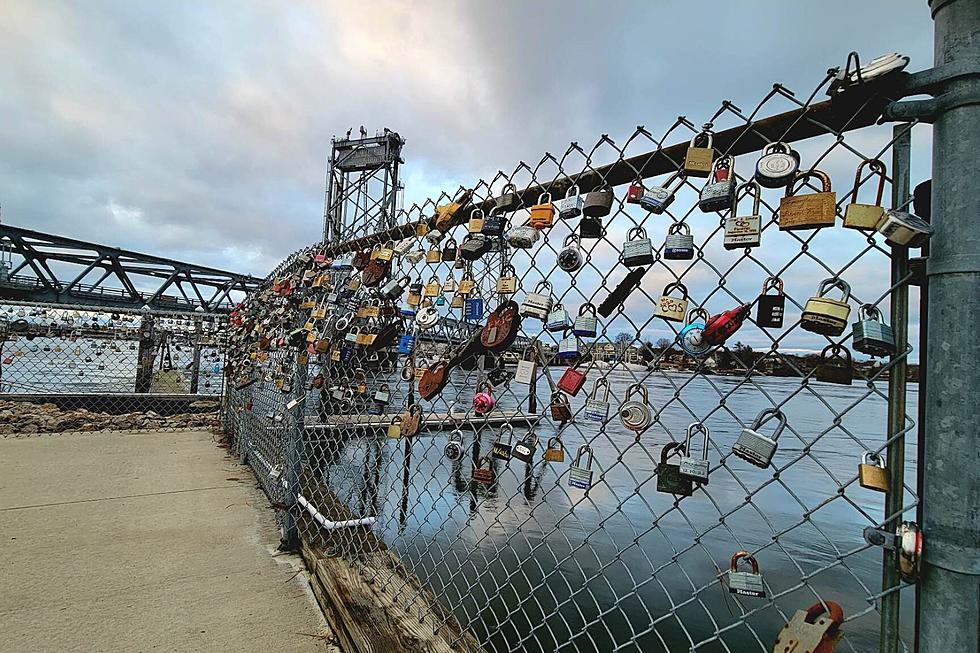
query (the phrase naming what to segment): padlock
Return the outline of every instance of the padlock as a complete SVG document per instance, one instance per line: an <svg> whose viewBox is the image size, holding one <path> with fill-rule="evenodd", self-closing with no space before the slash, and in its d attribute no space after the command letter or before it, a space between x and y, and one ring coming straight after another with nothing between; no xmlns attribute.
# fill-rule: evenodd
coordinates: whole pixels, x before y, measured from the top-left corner
<svg viewBox="0 0 980 653"><path fill-rule="evenodd" d="M755 321L757 326L765 328L782 328L785 304L785 296L783 290L783 281L777 277L769 277L763 282L762 293L758 299L758 306ZM774 289L778 292L774 295L766 294L769 289Z"/></svg>
<svg viewBox="0 0 980 653"><path fill-rule="evenodd" d="M578 449L575 459L569 470L569 479L568 486L586 490L590 489L592 485L593 475L592 465L593 461L593 453L590 445L581 445ZM583 456L588 456L584 466L583 465Z"/></svg>
<svg viewBox="0 0 980 653"><path fill-rule="evenodd" d="M873 452L868 451L863 454L861 463L858 469L858 476L859 484L864 488L886 493L888 492L890 488L888 471L884 464L880 455Z"/></svg>
<svg viewBox="0 0 980 653"><path fill-rule="evenodd" d="M456 198L450 203L436 207L434 219L434 225L436 229L444 232L451 226L456 215L463 206L468 203L472 194L472 190L463 188Z"/></svg>
<svg viewBox="0 0 980 653"><path fill-rule="evenodd" d="M513 447L512 454L513 458L522 462L531 463L537 446L538 440L534 432L530 431Z"/></svg>
<svg viewBox="0 0 980 653"><path fill-rule="evenodd" d="M477 385L476 391L473 400L473 404L474 412L480 416L487 414L492 411L495 406L496 402L493 392L492 386L487 382L483 382Z"/></svg>
<svg viewBox="0 0 980 653"><path fill-rule="evenodd" d="M678 282L668 284L664 289L663 293L659 298L654 315L668 321L679 322L684 322L689 300L686 286ZM671 297L670 294L673 290L679 290L682 294L682 298Z"/></svg>
<svg viewBox="0 0 980 653"><path fill-rule="evenodd" d="M750 305L746 304L723 312L709 318L705 325L702 338L709 346L717 346L721 345L742 326L751 309Z"/></svg>
<svg viewBox="0 0 980 653"><path fill-rule="evenodd" d="M553 224L555 211L555 207L551 200L551 193L545 192L540 195L536 204L531 206L529 220L530 226L536 229L550 228Z"/></svg>
<svg viewBox="0 0 980 653"><path fill-rule="evenodd" d="M670 225L664 244L663 258L669 260L690 260L694 258L694 239L688 224L684 222L678 222Z"/></svg>
<svg viewBox="0 0 980 653"><path fill-rule="evenodd" d="M384 404L388 403L390 399L390 390L388 384L382 383L375 392L373 396L374 401Z"/></svg>
<svg viewBox="0 0 980 653"><path fill-rule="evenodd" d="M400 298L409 284L411 279L406 275L396 279L392 279L382 287L381 293L384 299L396 300Z"/></svg>
<svg viewBox="0 0 980 653"><path fill-rule="evenodd" d="M456 291L458 286L456 281L451 270L450 271L447 277L442 286L443 293L452 293Z"/></svg>
<svg viewBox="0 0 980 653"><path fill-rule="evenodd" d="M344 338L346 342L357 343L358 336L360 335L361 329L360 327L352 327L347 333Z"/></svg>
<svg viewBox="0 0 980 653"><path fill-rule="evenodd" d="M441 254L441 258L443 261L452 262L457 259L458 249L458 244L454 237L450 237L445 244Z"/></svg>
<svg viewBox="0 0 980 653"><path fill-rule="evenodd" d="M581 215L584 204L584 197L582 196L578 185L573 185L567 190L564 198L554 204L560 219L572 219Z"/></svg>
<svg viewBox="0 0 980 653"><path fill-rule="evenodd" d="M843 224L844 228L875 230L884 217L885 211L881 205L886 177L886 165L878 159L863 160L858 166L855 176L855 181L851 196L851 203L846 206ZM861 177L865 166L869 166L871 179L877 176L878 180L875 203L871 205L858 203L858 192L862 181Z"/></svg>
<svg viewBox="0 0 980 653"><path fill-rule="evenodd" d="M706 213L733 208L733 216L736 191L736 177L734 171L735 158L727 155L714 161L709 180L700 191L698 204L701 211Z"/></svg>
<svg viewBox="0 0 980 653"><path fill-rule="evenodd" d="M761 195L761 188L757 182L749 181L739 186L732 203L731 215L725 219L724 226L725 231L723 245L727 250L758 247L761 241L761 211L760 207ZM744 188L746 193L753 196L753 206L751 215L737 215L737 198Z"/></svg>
<svg viewBox="0 0 980 653"><path fill-rule="evenodd" d="M556 391L552 393L551 400L549 407L552 419L560 423L564 423L572 418L571 408L567 397L560 392Z"/></svg>
<svg viewBox="0 0 980 653"><path fill-rule="evenodd" d="M434 274L430 278L423 289L423 297L434 297L438 295L440 291L440 284L438 276Z"/></svg>
<svg viewBox="0 0 980 653"><path fill-rule="evenodd" d="M792 185L786 186L786 195L780 200L779 219L779 230L786 231L814 229L824 227L834 227L836 219L836 193L832 191L830 177L825 173L819 170L798 174ZM815 177L821 181L821 192L803 194L796 194L796 182L806 182L810 177Z"/></svg>
<svg viewBox="0 0 980 653"><path fill-rule="evenodd" d="M421 307L416 314L415 319L415 323L420 331L426 331L434 327L438 324L440 316L438 311L432 304L428 304Z"/></svg>
<svg viewBox="0 0 980 653"><path fill-rule="evenodd" d="M620 421L624 427L638 434L646 430L652 422L653 417L649 404L647 388L639 383L628 387L626 391L623 404L619 407L619 415ZM632 399L634 393L640 396L640 400Z"/></svg>
<svg viewBox="0 0 980 653"><path fill-rule="evenodd" d="M651 239L648 237L644 228L640 226L631 228L627 235L627 239L623 246L622 261L625 266L630 267L636 267L651 264L654 260L653 250Z"/></svg>
<svg viewBox="0 0 980 653"><path fill-rule="evenodd" d="M820 357L821 362L817 366L815 370L815 377L818 381L846 385L851 385L853 381L853 369L851 353L847 348L839 344L833 344L825 347L822 351Z"/></svg>
<svg viewBox="0 0 980 653"><path fill-rule="evenodd" d="M569 367L564 371L557 384L559 389L572 396L576 396L586 381L586 373L579 371L573 367Z"/></svg>
<svg viewBox="0 0 980 653"><path fill-rule="evenodd" d="M501 269L501 276L497 279L496 291L501 294L514 294L517 289L517 283L516 270L512 264L506 262Z"/></svg>
<svg viewBox="0 0 980 653"><path fill-rule="evenodd" d="M565 458L563 447L560 439L556 436L549 439L543 455L543 460L550 462L563 463Z"/></svg>
<svg viewBox="0 0 980 653"><path fill-rule="evenodd" d="M411 289L406 300L406 304L411 307L418 307L421 303L422 296L421 293L421 284L419 284L419 292L413 292Z"/></svg>
<svg viewBox="0 0 980 653"><path fill-rule="evenodd" d="M885 216L877 227L878 232L883 235L888 243L897 246L905 246L911 248L919 248L931 237L934 231L934 227L921 218L910 213L901 211L891 210L886 212Z"/></svg>
<svg viewBox="0 0 980 653"><path fill-rule="evenodd" d="M414 350L416 342L416 336L408 334L404 334L400 336L397 350L398 354L405 355L410 355Z"/></svg>
<svg viewBox="0 0 980 653"><path fill-rule="evenodd" d="M457 461L463 459L464 451L463 436L461 431L457 430L451 434L444 448L444 454L447 459L453 461Z"/></svg>
<svg viewBox="0 0 980 653"><path fill-rule="evenodd" d="M394 244L392 241L388 241L378 249L376 258L381 261L386 262L390 262L394 255Z"/></svg>
<svg viewBox="0 0 980 653"><path fill-rule="evenodd" d="M787 424L784 413L775 408L770 408L762 411L757 415L750 427L742 430L732 448L733 454L751 464L761 468L766 468L770 465L777 448L777 440ZM759 432L763 424L772 419L777 419L777 425L771 437L763 435Z"/></svg>
<svg viewBox="0 0 980 653"><path fill-rule="evenodd" d="M441 260L441 252L438 247L434 247L426 252L426 263L431 264L438 264Z"/></svg>
<svg viewBox="0 0 980 653"><path fill-rule="evenodd" d="M465 302L463 296L459 294L455 294L452 299L450 305L450 309L459 309L464 308Z"/></svg>
<svg viewBox="0 0 980 653"><path fill-rule="evenodd" d="M492 485L495 481L495 474L488 457L483 457L474 459L474 464L471 475L472 481L478 483L486 485ZM483 467L484 463L486 463L487 467Z"/></svg>
<svg viewBox="0 0 980 653"><path fill-rule="evenodd" d="M581 249L579 236L573 232L566 237L563 244L563 248L559 252L557 256L557 263L559 268L568 273L576 272L583 267L585 261L585 257Z"/></svg>
<svg viewBox="0 0 980 653"><path fill-rule="evenodd" d="M832 601L825 601L811 606L806 610L797 610L791 620L781 630L774 643L773 653L832 653L836 644L844 635L840 627L844 619L844 614L840 605Z"/></svg>
<svg viewBox="0 0 980 653"><path fill-rule="evenodd" d="M712 170L714 152L712 134L706 129L692 137L684 158L683 169L687 175L697 177L708 177Z"/></svg>
<svg viewBox="0 0 980 653"><path fill-rule="evenodd" d="M564 332L572 326L572 322L568 313L560 303L555 303L548 315L545 324L545 329L550 332Z"/></svg>
<svg viewBox="0 0 980 653"><path fill-rule="evenodd" d="M859 321L852 326L853 340L853 349L871 356L888 356L896 353L896 344L893 329L883 322L880 311L873 304L864 304L859 309Z"/></svg>
<svg viewBox="0 0 980 653"><path fill-rule="evenodd" d="M532 317L544 321L546 320L552 307L552 285L546 280L542 280L535 287L533 292L527 293L521 307L521 315L524 317Z"/></svg>
<svg viewBox="0 0 980 653"><path fill-rule="evenodd" d="M473 321L477 322L482 320L485 310L485 303L482 297L478 295L466 297L464 303L464 319L468 321Z"/></svg>
<svg viewBox="0 0 980 653"><path fill-rule="evenodd" d="M684 445L678 442L670 442L663 447L659 463L656 469L657 480L656 488L658 492L680 496L691 496L693 492L693 485L691 480L681 475L679 464L668 463L669 458L675 455L683 456L685 452Z"/></svg>
<svg viewBox="0 0 980 653"><path fill-rule="evenodd" d="M501 460L510 460L512 456L513 446L513 427L506 423L501 429L500 434L497 439L492 445L491 450L491 457ZM505 443L501 438L505 432L507 435L507 440Z"/></svg>
<svg viewBox="0 0 980 653"><path fill-rule="evenodd" d="M409 252L414 242L414 238L406 238L397 242L393 246L394 253L399 256L403 256Z"/></svg>
<svg viewBox="0 0 980 653"><path fill-rule="evenodd" d="M540 237L540 231L532 226L525 225L516 226L508 230L505 236L507 243L516 249L530 249L536 244Z"/></svg>
<svg viewBox="0 0 980 653"><path fill-rule="evenodd" d="M592 391L586 400L584 408L584 419L602 423L608 419L608 414L610 405L608 400L609 392L608 381L604 378L599 378L594 383ZM598 394L602 388L602 395Z"/></svg>
<svg viewBox="0 0 980 653"><path fill-rule="evenodd" d="M475 208L471 210L467 225L468 232L473 233L481 233L484 227L485 221L485 216L482 209Z"/></svg>
<svg viewBox="0 0 980 653"><path fill-rule="evenodd" d="M425 218L415 223L415 236L424 236L429 232L430 228Z"/></svg>
<svg viewBox="0 0 980 653"><path fill-rule="evenodd" d="M461 295L468 295L473 292L476 285L475 281L473 278L469 269L466 269L463 274L457 292Z"/></svg>
<svg viewBox="0 0 980 653"><path fill-rule="evenodd" d="M829 336L838 336L842 334L848 325L848 320L850 313L850 286L841 279L830 278L822 281L818 289L817 295L808 299L801 317L800 325L803 329L816 333ZM842 300L837 300L823 296L833 288L839 288L843 294Z"/></svg>
<svg viewBox="0 0 980 653"><path fill-rule="evenodd" d="M518 208L520 200L515 184L509 183L504 186L502 194L495 199L495 207L503 212L508 212L513 211Z"/></svg>
<svg viewBox="0 0 980 653"><path fill-rule="evenodd" d="M590 303L586 303L581 306L573 325L573 335L584 338L595 338L597 334L597 317L595 307Z"/></svg>
<svg viewBox="0 0 980 653"><path fill-rule="evenodd" d="M514 382L525 385L529 385L534 381L536 369L535 342L528 346L524 351L520 360L518 360L514 376Z"/></svg>
<svg viewBox="0 0 980 653"><path fill-rule="evenodd" d="M469 233L464 237L463 241L458 250L458 258L457 263L464 261L474 261L478 259L489 251L491 247L491 239L482 233L478 234Z"/></svg>
<svg viewBox="0 0 980 653"><path fill-rule="evenodd" d="M579 356L579 351L578 340L574 335L560 339L558 346L558 357L563 358L575 358Z"/></svg>
<svg viewBox="0 0 980 653"><path fill-rule="evenodd" d="M791 185L796 177L800 163L800 155L787 144L782 142L778 142L767 145L763 150L762 155L756 165L755 180L762 186L768 188L779 188Z"/></svg>
<svg viewBox="0 0 980 653"><path fill-rule="evenodd" d="M602 218L610 213L614 197L613 191L608 188L602 188L587 193L583 202L582 211L583 217L588 218Z"/></svg>
<svg viewBox="0 0 980 653"><path fill-rule="evenodd" d="M401 416L401 429L403 437L413 437L422 429L422 409L420 405L416 404L411 404Z"/></svg>
<svg viewBox="0 0 980 653"><path fill-rule="evenodd" d="M435 306L445 306L446 302L444 295L440 294L439 294L434 301Z"/></svg>
<svg viewBox="0 0 980 653"><path fill-rule="evenodd" d="M500 209L494 208L491 211L489 216L484 219L483 226L479 233L486 237L496 238L502 236L505 230L507 222L506 218Z"/></svg>
<svg viewBox="0 0 980 653"><path fill-rule="evenodd" d="M387 437L393 439L401 439L401 428L402 416L397 415L392 417L387 428Z"/></svg>
<svg viewBox="0 0 980 653"><path fill-rule="evenodd" d="M679 470L681 475L697 483L704 485L708 485L709 475L708 446L709 442L709 430L703 423L695 422L688 426L686 439L684 448L685 454L681 456ZM701 457L697 458L692 455L694 433L703 432L701 452Z"/></svg>
<svg viewBox="0 0 980 653"><path fill-rule="evenodd" d="M655 214L663 214L674 200L676 193L684 183L685 177L682 171L678 171L669 177L663 186L654 187L650 189L645 189L640 182L636 182L630 186L627 197L627 202L639 204L643 208Z"/></svg>
<svg viewBox="0 0 980 653"><path fill-rule="evenodd" d="M763 579L759 571L759 567L755 557L746 551L737 551L731 558L728 583L730 593L738 595L756 598L765 598L766 594ZM738 563L743 560L750 564L751 571L738 571Z"/></svg>
<svg viewBox="0 0 980 653"><path fill-rule="evenodd" d="M410 263L414 265L419 263L423 260L425 256L425 252L422 250L414 250L405 255L405 257Z"/></svg>
<svg viewBox="0 0 980 653"><path fill-rule="evenodd" d="M590 217L584 214L581 220L580 219L578 232L580 239L599 239L604 237L606 233L600 217Z"/></svg>

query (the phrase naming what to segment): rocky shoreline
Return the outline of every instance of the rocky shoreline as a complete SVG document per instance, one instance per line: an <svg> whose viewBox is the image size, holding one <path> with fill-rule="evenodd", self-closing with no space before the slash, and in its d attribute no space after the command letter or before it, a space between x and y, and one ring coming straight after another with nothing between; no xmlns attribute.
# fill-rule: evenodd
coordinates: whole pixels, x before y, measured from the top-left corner
<svg viewBox="0 0 980 653"><path fill-rule="evenodd" d="M189 405L188 409L196 411L169 415L161 415L152 411L115 414L91 411L82 408L70 410L60 408L54 403L17 402L0 400L0 437L50 433L79 432L90 432L106 430L169 430L193 428L202 429L218 428L219 422L217 401L198 401Z"/></svg>

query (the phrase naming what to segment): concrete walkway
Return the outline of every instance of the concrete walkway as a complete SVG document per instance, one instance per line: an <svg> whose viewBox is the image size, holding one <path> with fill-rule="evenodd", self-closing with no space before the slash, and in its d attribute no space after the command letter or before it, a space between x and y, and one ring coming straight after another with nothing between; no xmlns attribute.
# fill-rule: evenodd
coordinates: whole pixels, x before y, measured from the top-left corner
<svg viewBox="0 0 980 653"><path fill-rule="evenodd" d="M69 434L0 439L0 652L104 651L336 651L308 585L299 558L277 552L278 535L273 514L249 469L240 465L205 432L152 432L135 434L109 433Z"/></svg>

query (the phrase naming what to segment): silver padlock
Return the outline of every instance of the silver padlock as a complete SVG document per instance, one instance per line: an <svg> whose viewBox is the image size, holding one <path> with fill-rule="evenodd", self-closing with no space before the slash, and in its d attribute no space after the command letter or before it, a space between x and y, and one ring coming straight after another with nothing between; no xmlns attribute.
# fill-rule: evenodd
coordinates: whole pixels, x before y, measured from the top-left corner
<svg viewBox="0 0 980 653"><path fill-rule="evenodd" d="M761 468L766 468L770 465L778 446L777 441L787 422L785 415L776 408L769 408L759 413L749 428L743 429L732 448L733 454L751 464ZM759 431L763 424L772 419L777 419L777 425L771 437L762 435Z"/></svg>
<svg viewBox="0 0 980 653"><path fill-rule="evenodd" d="M571 219L581 215L584 202L584 198L580 193L579 185L573 185L568 190L564 198L554 203L559 218L566 219Z"/></svg>
<svg viewBox="0 0 980 653"><path fill-rule="evenodd" d="M592 391L586 400L584 408L584 418L590 421L600 422L604 422L608 419L609 405L608 397L609 393L608 381L604 378L599 378L594 383ZM599 391L601 387L602 394L600 399Z"/></svg>
<svg viewBox="0 0 980 653"><path fill-rule="evenodd" d="M462 432L457 430L450 437L444 449L444 454L446 458L452 461L457 461L462 459L464 454L463 439Z"/></svg>
<svg viewBox="0 0 980 653"><path fill-rule="evenodd" d="M593 454L590 445L581 445L578 449L574 463L570 466L569 473L569 486L587 490L591 488L593 475L592 465L593 461ZM583 456L588 456L583 467Z"/></svg>
<svg viewBox="0 0 980 653"><path fill-rule="evenodd" d="M544 321L547 319L552 307L552 287L549 281L543 280L536 285L533 292L528 292L521 306L521 316L535 318Z"/></svg>
<svg viewBox="0 0 980 653"><path fill-rule="evenodd" d="M694 258L694 239L689 226L684 222L673 223L669 228L664 245L663 258L669 260L689 260Z"/></svg>
<svg viewBox="0 0 980 653"><path fill-rule="evenodd" d="M663 186L654 187L650 189L644 189L641 184L635 183L630 187L626 200L631 203L637 203L645 209L655 214L663 214L674 200L676 193L685 181L685 176L682 171L677 171L667 180Z"/></svg>
<svg viewBox="0 0 980 653"><path fill-rule="evenodd" d="M756 181L748 181L739 186L732 203L731 215L725 221L725 231L723 245L727 250L758 247L761 241L761 212L760 208L761 196L761 188ZM745 194L753 196L753 206L751 215L737 215L737 208L738 197L745 188Z"/></svg>
<svg viewBox="0 0 980 653"><path fill-rule="evenodd" d="M508 183L504 187L501 195L495 199L495 205L497 209L503 212L512 211L516 209L519 204L519 198L516 187L512 184Z"/></svg>
<svg viewBox="0 0 980 653"><path fill-rule="evenodd" d="M416 323L420 330L427 330L435 326L438 322L440 317L437 309L433 305L430 304L420 307L416 314L415 319Z"/></svg>
<svg viewBox="0 0 980 653"><path fill-rule="evenodd" d="M756 558L746 551L738 551L731 558L729 574L729 593L757 598L765 598L765 589L763 579L759 571L759 567ZM749 562L752 571L738 571L738 563L743 560Z"/></svg>
<svg viewBox="0 0 980 653"><path fill-rule="evenodd" d="M581 306L573 325L573 335L585 338L595 338L597 334L597 317L596 308L590 303L586 303Z"/></svg>
<svg viewBox="0 0 980 653"><path fill-rule="evenodd" d="M558 350L558 355L562 357L575 357L579 355L578 340L575 336L570 336L563 338L559 341Z"/></svg>
<svg viewBox="0 0 980 653"><path fill-rule="evenodd" d="M652 413L649 405L647 388L641 384L635 384L628 387L624 399L624 403L620 406L619 413L620 420L625 428L639 434L648 428L652 422ZM641 400L632 399L633 393L640 394Z"/></svg>
<svg viewBox="0 0 980 653"><path fill-rule="evenodd" d="M550 332L563 332L567 330L572 326L572 322L568 313L560 303L556 303L548 315L545 326L546 330Z"/></svg>
<svg viewBox="0 0 980 653"><path fill-rule="evenodd" d="M727 155L714 161L709 180L701 190L699 196L699 207L701 211L706 213L725 210L733 206L736 192L736 179L734 170L735 158Z"/></svg>
<svg viewBox="0 0 980 653"><path fill-rule="evenodd" d="M514 227L508 230L505 237L509 245L517 249L528 249L534 246L540 237L540 231L528 225L524 225Z"/></svg>
<svg viewBox="0 0 980 653"><path fill-rule="evenodd" d="M685 454L681 457L679 474L684 477L704 485L708 485L709 469L708 453L709 431L705 425L699 422L695 422L688 426L684 450ZM696 458L691 455L694 433L703 432L701 458Z"/></svg>
<svg viewBox="0 0 980 653"><path fill-rule="evenodd" d="M570 233L564 240L563 247L559 252L557 256L557 265L564 271L570 273L575 272L582 268L585 262L585 258L581 249L579 236L575 233Z"/></svg>
<svg viewBox="0 0 980 653"><path fill-rule="evenodd" d="M514 378L514 382L529 386L533 381L535 377L536 367L536 342L532 342L524 351L522 357L517 363Z"/></svg>
<svg viewBox="0 0 980 653"><path fill-rule="evenodd" d="M627 239L623 246L622 263L628 267L636 267L651 264L654 260L653 251L651 239L648 237L644 228L640 226L636 226L629 231L627 235Z"/></svg>
<svg viewBox="0 0 980 653"><path fill-rule="evenodd" d="M886 212L884 217L877 227L878 232L884 236L887 242L893 245L906 246L912 248L919 248L932 236L934 229L928 222L908 212L892 210Z"/></svg>
<svg viewBox="0 0 980 653"><path fill-rule="evenodd" d="M381 384L378 388L374 394L374 401L381 403L387 403L390 399L390 390L388 384Z"/></svg>
<svg viewBox="0 0 980 653"><path fill-rule="evenodd" d="M382 289L382 296L386 299L392 299L392 300L400 298L411 281L409 276L405 275L402 277L390 280Z"/></svg>
<svg viewBox="0 0 980 653"><path fill-rule="evenodd" d="M799 169L800 155L787 144L782 142L776 142L765 147L756 167L755 180L762 186L768 188L780 188L790 185L794 180Z"/></svg>
<svg viewBox="0 0 980 653"><path fill-rule="evenodd" d="M853 325L853 349L872 356L888 356L896 353L896 346L893 328L888 325L884 324L880 311L873 304L864 304L859 309L859 321Z"/></svg>

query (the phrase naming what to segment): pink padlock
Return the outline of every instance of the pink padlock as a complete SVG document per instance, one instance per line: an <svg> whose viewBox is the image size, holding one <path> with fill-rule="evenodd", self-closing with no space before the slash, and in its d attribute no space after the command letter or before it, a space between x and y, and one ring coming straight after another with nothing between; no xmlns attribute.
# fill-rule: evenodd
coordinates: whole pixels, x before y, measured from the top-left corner
<svg viewBox="0 0 980 653"><path fill-rule="evenodd" d="M492 393L492 386L487 382L478 384L476 393L473 400L473 406L474 410L477 415L483 415L492 411L495 406L495 399Z"/></svg>

